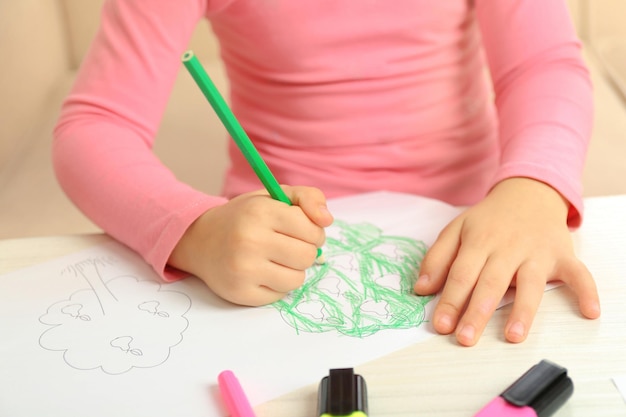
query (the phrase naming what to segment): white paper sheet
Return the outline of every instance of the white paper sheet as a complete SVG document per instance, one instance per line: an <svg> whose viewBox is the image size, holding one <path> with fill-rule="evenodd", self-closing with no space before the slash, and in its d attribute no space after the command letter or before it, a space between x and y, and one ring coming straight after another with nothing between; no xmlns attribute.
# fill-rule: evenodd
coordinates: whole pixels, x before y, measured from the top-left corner
<svg viewBox="0 0 626 417"><path fill-rule="evenodd" d="M226 414L216 387L218 373L231 368L244 386L252 404L258 404L319 380L332 368L353 367L434 335L427 322L434 302L413 295L412 287L421 257L442 229L460 210L433 200L392 193L375 193L329 201L329 206L338 221L328 229L325 250L326 265L311 267L304 287L276 305L254 308L234 306L214 296L199 280L192 278L165 285L133 252L113 242L0 277L0 370L0 414L14 417L44 415L109 417L113 415L188 416L218 416Z"/></svg>
<svg viewBox="0 0 626 417"><path fill-rule="evenodd" d="M615 385L623 397L625 402L626 400L626 375L622 375L620 376L612 378Z"/></svg>

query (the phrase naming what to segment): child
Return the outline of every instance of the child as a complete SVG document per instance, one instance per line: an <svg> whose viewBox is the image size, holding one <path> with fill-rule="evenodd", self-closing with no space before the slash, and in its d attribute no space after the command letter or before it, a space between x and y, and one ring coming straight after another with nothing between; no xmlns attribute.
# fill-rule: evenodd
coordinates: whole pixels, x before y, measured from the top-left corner
<svg viewBox="0 0 626 417"><path fill-rule="evenodd" d="M326 198L382 189L418 194L470 207L444 229L425 257L415 289L418 294L443 293L432 318L436 331L454 334L461 345L474 346L508 286L516 285L517 293L504 333L509 342L525 340L548 281L562 280L575 290L583 316L594 319L601 313L594 279L575 255L568 229L578 227L582 217L581 176L592 120L591 86L564 1L527 0L367 1L337 0L107 0L102 10L101 26L55 128L54 161L58 180L75 203L105 231L141 254L165 279L172 280L184 271L198 276L218 295L237 304L258 305L273 302L301 285L333 218L326 208ZM221 196L208 196L181 183L150 152L159 122L194 26L207 17L218 39L230 83L232 109L275 174L294 203L292 207L270 199L234 144L229 149L231 161Z"/></svg>

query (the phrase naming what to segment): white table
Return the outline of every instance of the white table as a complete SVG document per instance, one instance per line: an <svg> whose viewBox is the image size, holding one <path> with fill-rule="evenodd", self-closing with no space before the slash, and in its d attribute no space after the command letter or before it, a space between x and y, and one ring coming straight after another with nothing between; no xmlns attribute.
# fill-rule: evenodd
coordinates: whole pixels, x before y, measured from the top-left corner
<svg viewBox="0 0 626 417"><path fill-rule="evenodd" d="M574 396L557 412L556 417L575 416L583 417L626 416L626 403L612 381L613 376L626 375L626 244L626 195L586 199L585 225L573 235L578 252L596 278L602 302L602 317L594 321L583 319L578 311L575 296L563 286L546 293L527 341L521 344L510 344L503 340L502 331L510 306L497 311L477 345L471 348L460 347L450 336L438 336L358 367L354 370L365 377L369 390L370 417L471 416L530 367L545 358L567 368L574 383ZM38 263L108 241L106 235L75 235L5 240L0 242L0 274ZM256 407L258 417L307 417L316 415L317 383Z"/></svg>

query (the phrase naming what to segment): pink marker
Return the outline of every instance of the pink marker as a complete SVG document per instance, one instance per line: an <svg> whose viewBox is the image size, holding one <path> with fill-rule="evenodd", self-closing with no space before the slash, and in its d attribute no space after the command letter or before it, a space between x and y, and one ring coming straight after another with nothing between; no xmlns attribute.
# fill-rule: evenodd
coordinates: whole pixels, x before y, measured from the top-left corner
<svg viewBox="0 0 626 417"><path fill-rule="evenodd" d="M225 403L230 416L233 417L255 417L255 414L238 380L232 371L227 370L222 372L218 376L218 383L222 397Z"/></svg>
<svg viewBox="0 0 626 417"><path fill-rule="evenodd" d="M530 369L501 394L480 410L474 417L549 417L566 402L573 392L573 383L567 375L567 370L546 360L543 360Z"/></svg>

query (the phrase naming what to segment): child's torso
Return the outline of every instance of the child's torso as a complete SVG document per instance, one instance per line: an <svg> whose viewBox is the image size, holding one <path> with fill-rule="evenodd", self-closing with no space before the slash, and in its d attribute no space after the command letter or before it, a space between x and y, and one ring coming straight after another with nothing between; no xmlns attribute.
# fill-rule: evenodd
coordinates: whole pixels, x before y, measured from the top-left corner
<svg viewBox="0 0 626 417"><path fill-rule="evenodd" d="M477 26L467 0L432 1L428 0L297 0L234 0L224 8L209 15L214 31L220 40L222 55L230 79L233 110L281 182L314 184L334 196L363 190L374 185L373 178L387 176L380 184L395 183L400 191L421 192L419 183L431 176L455 176L478 181L477 186L483 189L495 165L495 123ZM253 178L246 164L235 149L231 149L234 164L226 184L226 194L243 192Z"/></svg>

